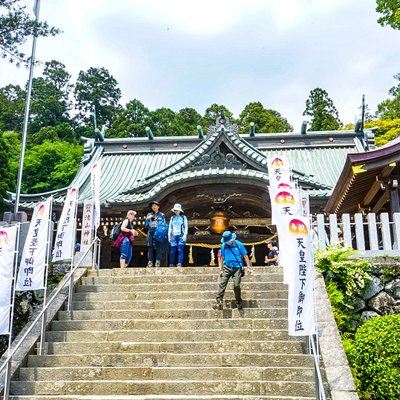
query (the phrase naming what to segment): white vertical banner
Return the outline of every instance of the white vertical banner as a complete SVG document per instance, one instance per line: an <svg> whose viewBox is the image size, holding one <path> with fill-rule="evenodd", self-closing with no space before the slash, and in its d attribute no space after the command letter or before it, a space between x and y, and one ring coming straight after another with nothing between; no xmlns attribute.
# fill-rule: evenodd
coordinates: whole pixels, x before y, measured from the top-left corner
<svg viewBox="0 0 400 400"><path fill-rule="evenodd" d="M53 253L53 262L56 262L64 260L71 259L73 256L75 241L75 230L77 198L78 192L77 187L71 187L68 191L60 219L58 223L56 236Z"/></svg>
<svg viewBox="0 0 400 400"><path fill-rule="evenodd" d="M93 239L93 200L91 199L84 202L83 207L82 225L81 238L81 244L80 251L85 252L89 248L91 243Z"/></svg>
<svg viewBox="0 0 400 400"><path fill-rule="evenodd" d="M300 189L294 189L286 188L269 187L269 191L271 202L271 222L274 224L279 225L280 219L283 216L295 216L300 215L301 208L300 197Z"/></svg>
<svg viewBox="0 0 400 400"><path fill-rule="evenodd" d="M6 227L0 228L0 334L10 334L10 321L12 293L12 284L13 276L17 234L17 226L12 226L10 227Z"/></svg>
<svg viewBox="0 0 400 400"><path fill-rule="evenodd" d="M301 211L301 215L306 218L309 217L310 213L310 207L309 194L305 191L301 189L300 190L300 195Z"/></svg>
<svg viewBox="0 0 400 400"><path fill-rule="evenodd" d="M268 157L268 168L269 182L271 187L276 187L282 183L290 184L291 178L291 172L288 159L285 155L276 156Z"/></svg>
<svg viewBox="0 0 400 400"><path fill-rule="evenodd" d="M98 161L92 165L91 170L91 187L93 202L93 212L94 220L93 218L95 232L100 225L100 189L101 169L101 165L100 161Z"/></svg>
<svg viewBox="0 0 400 400"><path fill-rule="evenodd" d="M289 267L292 271L292 279L289 285L288 312L289 336L306 336L315 334L314 296L313 289L314 269L312 255L312 245L308 218L298 217L288 220L288 229L284 230L286 237L282 238L287 246L289 257L288 256Z"/></svg>
<svg viewBox="0 0 400 400"><path fill-rule="evenodd" d="M51 198L37 205L34 210L22 254L21 262L19 268L16 286L16 291L23 291L44 289L44 275L46 267L46 254L49 230L51 203Z"/></svg>

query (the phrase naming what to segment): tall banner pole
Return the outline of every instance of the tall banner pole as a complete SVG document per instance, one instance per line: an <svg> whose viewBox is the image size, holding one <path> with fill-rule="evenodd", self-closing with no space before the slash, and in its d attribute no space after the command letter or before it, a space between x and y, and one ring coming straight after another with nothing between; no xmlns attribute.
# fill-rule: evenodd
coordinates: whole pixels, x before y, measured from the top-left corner
<svg viewBox="0 0 400 400"><path fill-rule="evenodd" d="M47 231L46 253L44 275L44 289L43 308L45 308L47 301L47 292L48 274L50 255L51 248L52 226L52 220L51 218L52 214L53 196L51 196L50 199L49 215ZM44 354L45 341L45 337L47 318L47 311L43 315L41 325L41 335L39 351L39 356Z"/></svg>
<svg viewBox="0 0 400 400"><path fill-rule="evenodd" d="M37 34L38 33L34 32L33 39L31 56L30 61L30 66L27 91L27 96L25 106L23 126L22 141L21 145L20 160L18 171L16 194L15 204L14 211L15 215L18 212L21 187L23 170L24 158L26 144L27 130L29 121L29 117L31 97L32 87L33 73L35 62L36 43L37 39ZM35 1L34 11L36 20L34 21L38 22L39 18L40 0Z"/></svg>

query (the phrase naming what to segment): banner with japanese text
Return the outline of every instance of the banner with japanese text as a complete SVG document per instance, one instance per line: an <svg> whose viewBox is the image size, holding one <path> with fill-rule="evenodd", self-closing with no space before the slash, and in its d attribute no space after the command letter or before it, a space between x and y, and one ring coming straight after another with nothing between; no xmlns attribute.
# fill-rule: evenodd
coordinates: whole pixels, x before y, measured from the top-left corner
<svg viewBox="0 0 400 400"><path fill-rule="evenodd" d="M310 209L309 194L303 190L300 190L300 195L301 211L301 215L304 217L309 217L310 213Z"/></svg>
<svg viewBox="0 0 400 400"><path fill-rule="evenodd" d="M46 264L46 255L51 207L51 199L49 199L37 205L34 210L23 250L17 278L16 290L21 291L44 289L44 276Z"/></svg>
<svg viewBox="0 0 400 400"><path fill-rule="evenodd" d="M17 235L17 226L13 226L7 227L0 228L0 334L10 334L10 320L12 292L12 285Z"/></svg>
<svg viewBox="0 0 400 400"><path fill-rule="evenodd" d="M288 187L269 187L269 191L271 202L271 220L272 224L279 225L282 216L295 216L300 215L301 208L300 197L300 189L292 189Z"/></svg>
<svg viewBox="0 0 400 400"><path fill-rule="evenodd" d="M83 207L82 225L81 238L81 244L80 251L85 252L89 247L93 239L93 200L89 200L84 202Z"/></svg>
<svg viewBox="0 0 400 400"><path fill-rule="evenodd" d="M287 219L289 225L282 232L284 236L280 239L286 244L288 256L286 260L291 271L291 280L289 284L288 311L289 336L305 336L315 334L314 295L313 290L314 268L312 256L312 245L308 218L300 217L291 219Z"/></svg>
<svg viewBox="0 0 400 400"><path fill-rule="evenodd" d="M60 219L58 223L56 236L53 253L53 262L56 262L73 258L75 239L75 230L77 198L78 192L77 187L73 187L68 190L65 202Z"/></svg>
<svg viewBox="0 0 400 400"><path fill-rule="evenodd" d="M101 165L100 161L98 161L92 165L91 172L91 189L93 201L93 217L94 217L93 221L95 231L100 225L100 187L101 169Z"/></svg>
<svg viewBox="0 0 400 400"><path fill-rule="evenodd" d="M288 159L284 154L279 156L268 157L268 165L269 185L272 187L277 187L282 183L290 185L291 181L291 172Z"/></svg>

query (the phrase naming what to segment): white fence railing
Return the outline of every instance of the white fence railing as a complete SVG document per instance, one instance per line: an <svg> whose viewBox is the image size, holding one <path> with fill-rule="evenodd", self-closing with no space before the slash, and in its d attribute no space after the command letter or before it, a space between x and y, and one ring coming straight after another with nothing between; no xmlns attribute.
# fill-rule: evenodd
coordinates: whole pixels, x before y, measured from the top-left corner
<svg viewBox="0 0 400 400"><path fill-rule="evenodd" d="M313 239L318 249L324 249L329 245L344 246L348 246L365 253L367 255L393 255L400 256L400 213L394 213L391 221L388 213L382 213L377 216L374 212L364 215L360 213L353 214L355 215L346 214L340 215L340 221L336 214L331 214L327 216L320 214L313 218L312 225L314 238Z"/></svg>

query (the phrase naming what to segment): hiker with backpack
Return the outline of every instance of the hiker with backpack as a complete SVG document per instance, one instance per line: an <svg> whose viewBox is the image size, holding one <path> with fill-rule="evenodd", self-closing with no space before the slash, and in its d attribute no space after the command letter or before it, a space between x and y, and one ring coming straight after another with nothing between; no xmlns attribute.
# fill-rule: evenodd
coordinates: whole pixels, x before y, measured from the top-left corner
<svg viewBox="0 0 400 400"><path fill-rule="evenodd" d="M219 289L216 298L216 302L213 306L213 309L219 310L223 310L223 298L229 279L232 278L233 282L236 305L239 310L243 308L241 294L241 279L245 272L243 268L243 260L246 265L248 276L252 273L250 262L247 252L242 242L236 240L236 234L229 231L225 231L222 236L221 243L222 243L219 261L220 277Z"/></svg>
<svg viewBox="0 0 400 400"><path fill-rule="evenodd" d="M132 210L129 210L125 219L120 226L120 229L118 237L114 243L114 246L120 248L120 268L126 268L129 264L131 260L132 256L133 248L132 250L134 240L138 233L133 226L133 221L136 215L136 212ZM118 230L118 226L115 226L116 230Z"/></svg>
<svg viewBox="0 0 400 400"><path fill-rule="evenodd" d="M178 260L177 267L182 267L184 254L184 247L185 247L188 230L188 224L187 219L180 204L175 204L171 211L175 214L170 218L168 233L168 239L170 246L169 267L173 267L174 265L176 253L178 252Z"/></svg>
<svg viewBox="0 0 400 400"><path fill-rule="evenodd" d="M165 214L159 211L160 205L158 201L153 200L149 204L150 212L146 215L145 226L150 227L147 234L148 260L147 267L160 267L161 261L165 247L164 243L167 239L167 225L165 231L165 236L160 234L161 235L156 235L156 231L159 226L163 228L166 222Z"/></svg>

